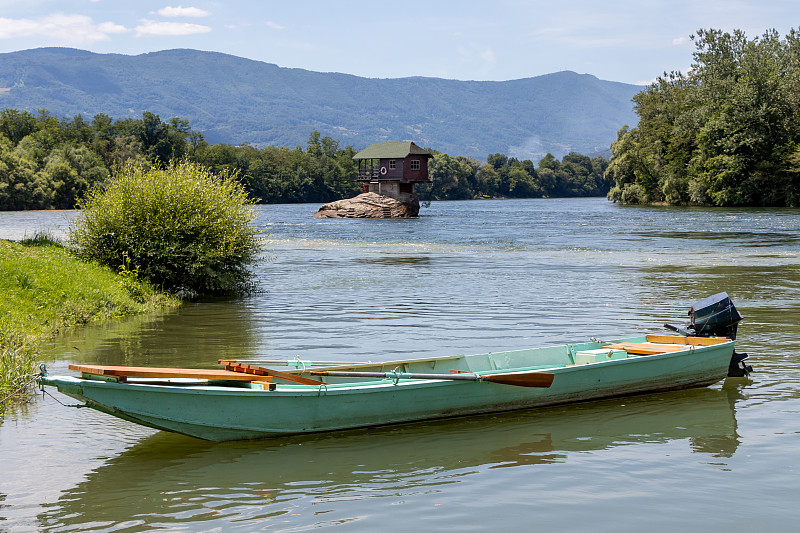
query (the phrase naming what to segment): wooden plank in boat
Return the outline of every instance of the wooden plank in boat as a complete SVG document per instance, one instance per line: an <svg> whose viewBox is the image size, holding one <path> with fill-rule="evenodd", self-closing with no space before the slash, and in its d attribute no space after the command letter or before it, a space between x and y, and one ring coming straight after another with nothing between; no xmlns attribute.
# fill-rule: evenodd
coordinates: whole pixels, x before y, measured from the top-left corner
<svg viewBox="0 0 800 533"><path fill-rule="evenodd" d="M616 344L606 345L601 348L606 349L622 349L629 353L639 355L652 355L672 352L683 351L689 349L688 345L665 344L635 343L630 343L626 342Z"/></svg>
<svg viewBox="0 0 800 533"><path fill-rule="evenodd" d="M725 343L731 340L727 338L719 338L697 337L692 336L688 337L672 335L651 335L646 336L648 342L661 343L682 344L708 346Z"/></svg>
<svg viewBox="0 0 800 533"><path fill-rule="evenodd" d="M265 381L270 378L264 376L255 376L226 370L208 369L167 368L149 367L114 366L98 365L84 365L70 364L69 369L86 374L123 378L134 377L169 378L186 378L210 380L249 381Z"/></svg>

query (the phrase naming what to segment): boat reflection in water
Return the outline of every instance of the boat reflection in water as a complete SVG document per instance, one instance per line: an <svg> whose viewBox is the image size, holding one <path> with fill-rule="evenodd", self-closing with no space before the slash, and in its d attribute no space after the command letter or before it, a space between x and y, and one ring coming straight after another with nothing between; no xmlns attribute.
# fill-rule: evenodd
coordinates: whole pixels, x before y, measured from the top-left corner
<svg viewBox="0 0 800 533"><path fill-rule="evenodd" d="M620 447L659 444L686 440L692 453L706 454L715 465L734 455L740 443L734 409L740 383L729 381L720 389L704 388L539 409L248 442L212 443L164 432L152 435L89 474L87 480L67 491L39 517L43 528L103 527L110 530L158 526L167 528L194 522L204 530L238 520L259 525L282 516L296 516L300 509L313 520L330 520L333 515L355 511L342 509L346 502L379 497L400 500L439 491L470 476L496 468L529 468L536 465L569 462L573 453L605 455ZM363 515L365 507L362 503L356 514Z"/></svg>

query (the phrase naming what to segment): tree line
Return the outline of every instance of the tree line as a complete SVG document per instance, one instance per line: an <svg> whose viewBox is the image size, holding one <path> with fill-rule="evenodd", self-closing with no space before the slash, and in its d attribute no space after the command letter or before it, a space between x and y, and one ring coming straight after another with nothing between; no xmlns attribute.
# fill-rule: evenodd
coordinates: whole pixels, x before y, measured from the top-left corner
<svg viewBox="0 0 800 533"><path fill-rule="evenodd" d="M340 142L315 131L310 134L306 147L255 147L247 145L209 144L201 133L193 131L188 122L175 117L165 122L157 115L145 111L140 119L115 120L102 113L88 121L80 116L60 119L41 109L37 114L5 108L0 113L0 210L51 209L71 209L94 186L103 182L120 168L127 165L164 168L177 161L188 161L202 165L215 173L234 173L247 192L259 203L327 202L359 194L360 186L356 179L356 164L352 158L356 152L352 146L341 147ZM483 164L476 159L435 152L430 164L432 183L419 191L423 200L442 200L503 197L603 196L609 191L612 183L603 177L608 163L602 156L593 159L573 152L560 161L549 154L535 166L531 160L522 161L499 154L491 154Z"/></svg>
<svg viewBox="0 0 800 533"><path fill-rule="evenodd" d="M606 175L616 183L607 196L611 200L631 204L664 203L676 205L759 206L800 206L800 34L793 29L784 39L773 29L750 41L740 30L729 33L711 29L699 31L693 38L696 47L690 72L686 75L679 72L666 73L633 98L639 119L638 127L621 129L611 148L613 153Z"/></svg>
<svg viewBox="0 0 800 533"><path fill-rule="evenodd" d="M448 200L503 197L512 198L575 197L604 196L610 189L612 183L603 177L609 161L602 157L593 158L573 152L565 156L559 161L552 154L548 154L535 166L531 160L520 160L498 153L489 155L485 163L463 156L454 157L433 151L434 157L429 164L429 172L432 184L420 189L420 195L423 199Z"/></svg>

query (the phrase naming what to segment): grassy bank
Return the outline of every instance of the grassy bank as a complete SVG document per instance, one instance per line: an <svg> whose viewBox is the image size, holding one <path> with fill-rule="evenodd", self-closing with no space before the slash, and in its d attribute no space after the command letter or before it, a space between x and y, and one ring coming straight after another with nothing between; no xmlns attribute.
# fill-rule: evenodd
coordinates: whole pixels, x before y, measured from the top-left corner
<svg viewBox="0 0 800 533"><path fill-rule="evenodd" d="M0 358L0 412L13 393L30 381L38 356L38 346L43 340L68 328L111 318L142 313L161 308L176 306L180 303L173 297L157 292L148 284L93 263L82 262L57 243L47 239L35 239L19 243L0 240Z"/></svg>

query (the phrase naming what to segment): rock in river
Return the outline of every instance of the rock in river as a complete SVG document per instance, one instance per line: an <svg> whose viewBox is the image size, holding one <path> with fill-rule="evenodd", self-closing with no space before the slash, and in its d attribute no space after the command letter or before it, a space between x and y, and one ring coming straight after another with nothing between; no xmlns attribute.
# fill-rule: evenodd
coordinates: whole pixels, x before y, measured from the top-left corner
<svg viewBox="0 0 800 533"><path fill-rule="evenodd" d="M312 217L317 218L406 218L419 216L419 201L416 194L411 194L408 202L403 202L391 197L370 192L361 194L353 198L336 201L323 205Z"/></svg>

